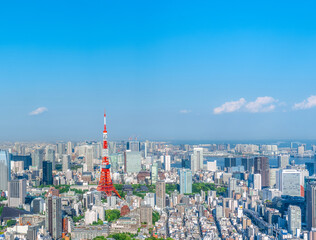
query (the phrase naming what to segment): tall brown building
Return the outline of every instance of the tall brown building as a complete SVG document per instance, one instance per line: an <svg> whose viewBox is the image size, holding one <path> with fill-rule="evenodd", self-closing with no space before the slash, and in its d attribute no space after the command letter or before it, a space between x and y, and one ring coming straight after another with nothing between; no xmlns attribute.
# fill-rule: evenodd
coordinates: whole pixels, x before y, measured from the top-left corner
<svg viewBox="0 0 316 240"><path fill-rule="evenodd" d="M61 198L55 196L49 195L46 200L46 216L45 225L52 238L52 239L56 240L61 238L62 234L62 217L61 202Z"/></svg>
<svg viewBox="0 0 316 240"><path fill-rule="evenodd" d="M256 173L260 173L261 175L261 183L262 187L269 187L270 183L269 182L269 159L266 157L255 157L254 160L254 172Z"/></svg>
<svg viewBox="0 0 316 240"><path fill-rule="evenodd" d="M165 182L163 181L157 181L156 186L156 204L158 208L162 209L166 207L166 199L165 186Z"/></svg>
<svg viewBox="0 0 316 240"><path fill-rule="evenodd" d="M144 205L140 207L140 217L141 223L146 223L148 227L149 226L152 226L152 207L149 205Z"/></svg>

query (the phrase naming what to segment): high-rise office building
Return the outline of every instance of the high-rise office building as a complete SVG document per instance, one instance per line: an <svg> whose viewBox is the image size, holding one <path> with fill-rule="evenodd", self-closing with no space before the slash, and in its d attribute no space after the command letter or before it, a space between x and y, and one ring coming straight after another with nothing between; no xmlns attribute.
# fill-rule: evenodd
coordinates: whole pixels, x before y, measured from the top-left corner
<svg viewBox="0 0 316 240"><path fill-rule="evenodd" d="M166 197L165 182L163 181L157 181L156 186L156 203L158 208L162 209L166 207Z"/></svg>
<svg viewBox="0 0 316 240"><path fill-rule="evenodd" d="M9 207L20 207L25 203L26 191L26 180L24 179L20 179L22 180L15 180L9 181L8 194L8 201Z"/></svg>
<svg viewBox="0 0 316 240"><path fill-rule="evenodd" d="M269 182L270 188L275 188L276 184L277 172L281 169L277 168L270 168L269 171Z"/></svg>
<svg viewBox="0 0 316 240"><path fill-rule="evenodd" d="M124 158L124 171L128 173L138 173L141 169L141 153L139 152L128 150L126 150Z"/></svg>
<svg viewBox="0 0 316 240"><path fill-rule="evenodd" d="M46 218L45 225L47 230L50 234L53 239L56 240L61 238L62 234L62 212L61 199L60 197L52 196L51 195L47 197L46 202L46 212L45 216Z"/></svg>
<svg viewBox="0 0 316 240"><path fill-rule="evenodd" d="M166 171L170 171L171 169L171 156L170 155L166 155L165 158L165 164L164 162L165 169Z"/></svg>
<svg viewBox="0 0 316 240"><path fill-rule="evenodd" d="M71 141L70 140L67 144L67 153L68 155L72 155L73 147L73 145Z"/></svg>
<svg viewBox="0 0 316 240"><path fill-rule="evenodd" d="M250 157L245 157L243 158L242 159L242 165L244 166L244 170L249 172L252 173L253 173L254 161L254 159Z"/></svg>
<svg viewBox="0 0 316 240"><path fill-rule="evenodd" d="M117 153L116 148L116 142L109 141L108 144L109 153L110 155L115 154Z"/></svg>
<svg viewBox="0 0 316 240"><path fill-rule="evenodd" d="M292 205L289 205L288 210L288 230L291 234L295 236L299 236L300 235L296 235L300 233L301 227L301 211L300 207Z"/></svg>
<svg viewBox="0 0 316 240"><path fill-rule="evenodd" d="M215 161L209 161L208 160L206 169L209 171L216 172L217 168L217 160L213 160Z"/></svg>
<svg viewBox="0 0 316 240"><path fill-rule="evenodd" d="M65 143L64 143L61 142L57 143L57 153L58 155L62 155L66 153L66 148Z"/></svg>
<svg viewBox="0 0 316 240"><path fill-rule="evenodd" d="M279 155L278 158L278 168L286 168L287 165L289 165L289 160L290 156L288 155Z"/></svg>
<svg viewBox="0 0 316 240"><path fill-rule="evenodd" d="M233 198L234 194L234 193L239 192L238 190L237 179L235 178L230 178L229 181L228 187L227 192L228 190L228 196L229 198Z"/></svg>
<svg viewBox="0 0 316 240"><path fill-rule="evenodd" d="M316 228L316 187L316 182L309 182L311 183L307 184L306 191L306 197L305 195L306 201L306 219L307 229L310 230L313 228Z"/></svg>
<svg viewBox="0 0 316 240"><path fill-rule="evenodd" d="M152 184L156 184L156 183L158 179L158 166L157 162L156 162L152 164L151 169L151 178Z"/></svg>
<svg viewBox="0 0 316 240"><path fill-rule="evenodd" d="M180 192L181 194L192 193L192 171L188 169L180 169Z"/></svg>
<svg viewBox="0 0 316 240"><path fill-rule="evenodd" d="M7 189L8 191L8 182L11 178L11 167L10 154L6 151L0 150L0 190L6 191Z"/></svg>
<svg viewBox="0 0 316 240"><path fill-rule="evenodd" d="M135 151L139 152L140 150L140 142L138 141L129 141L128 140L126 149L131 151Z"/></svg>
<svg viewBox="0 0 316 240"><path fill-rule="evenodd" d="M269 159L266 157L255 157L254 162L254 173L260 173L261 175L261 182L262 182L261 186L264 187L268 187L269 185Z"/></svg>
<svg viewBox="0 0 316 240"><path fill-rule="evenodd" d="M226 168L231 167L235 167L236 165L236 158L232 157L228 157L226 158L225 159L225 166Z"/></svg>
<svg viewBox="0 0 316 240"><path fill-rule="evenodd" d="M43 185L52 185L53 183L52 168L53 170L52 166L52 162L48 161L43 161Z"/></svg>
<svg viewBox="0 0 316 240"><path fill-rule="evenodd" d="M140 208L140 219L141 223L144 223L148 225L146 226L151 226L152 224L152 207L149 205L142 205Z"/></svg>
<svg viewBox="0 0 316 240"><path fill-rule="evenodd" d="M203 170L203 161L204 159L203 148L194 148L193 150L193 154L191 156L191 167L192 173L194 173L198 171Z"/></svg>
<svg viewBox="0 0 316 240"><path fill-rule="evenodd" d="M181 162L181 166L182 168L191 169L191 161L188 159L182 159Z"/></svg>
<svg viewBox="0 0 316 240"><path fill-rule="evenodd" d="M94 159L93 148L94 147L91 146L87 147L86 152L86 157L87 171L92 172L94 171L94 161L93 163Z"/></svg>
<svg viewBox="0 0 316 240"><path fill-rule="evenodd" d="M14 162L23 162L24 168L24 170L28 170L30 165L31 167L32 165L32 159L31 155L12 155L11 153L11 161Z"/></svg>
<svg viewBox="0 0 316 240"><path fill-rule="evenodd" d="M259 173L253 175L253 188L257 190L261 190L262 186L261 188L261 174L257 174Z"/></svg>
<svg viewBox="0 0 316 240"><path fill-rule="evenodd" d="M153 208L154 208L156 204L155 199L156 201L155 193L146 193L146 196L144 198L145 204L149 205Z"/></svg>
<svg viewBox="0 0 316 240"><path fill-rule="evenodd" d="M70 156L66 154L65 153L62 157L62 168L63 172L67 172L68 169L70 169Z"/></svg>
<svg viewBox="0 0 316 240"><path fill-rule="evenodd" d="M36 166L38 170L42 169L42 163L44 159L45 152L44 149L35 149L32 155L32 164L35 168Z"/></svg>
<svg viewBox="0 0 316 240"><path fill-rule="evenodd" d="M282 195L297 196L305 197L304 196L304 177L303 172L299 171L295 169L280 169L277 173L277 187L282 193Z"/></svg>
<svg viewBox="0 0 316 240"><path fill-rule="evenodd" d="M52 169L55 170L56 168L56 163L55 150L51 148L46 148L46 151L45 160L51 162L52 164Z"/></svg>
<svg viewBox="0 0 316 240"><path fill-rule="evenodd" d="M113 154L109 156L110 160L111 166L112 171L116 172L124 168L124 155L121 153L117 153Z"/></svg>

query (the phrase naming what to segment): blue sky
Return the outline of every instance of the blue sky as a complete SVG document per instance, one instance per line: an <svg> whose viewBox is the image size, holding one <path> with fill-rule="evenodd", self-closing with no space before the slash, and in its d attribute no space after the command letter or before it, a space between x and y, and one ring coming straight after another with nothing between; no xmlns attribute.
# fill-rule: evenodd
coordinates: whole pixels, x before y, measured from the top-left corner
<svg viewBox="0 0 316 240"><path fill-rule="evenodd" d="M97 140L101 138L103 108L107 109L109 139L126 139L133 136L142 139L180 140L291 139L315 139L316 96L316 16L314 12L316 4L312 1L157 1L55 1L7 1L0 4L0 81L1 85L0 104L0 140L20 141L31 140Z"/></svg>

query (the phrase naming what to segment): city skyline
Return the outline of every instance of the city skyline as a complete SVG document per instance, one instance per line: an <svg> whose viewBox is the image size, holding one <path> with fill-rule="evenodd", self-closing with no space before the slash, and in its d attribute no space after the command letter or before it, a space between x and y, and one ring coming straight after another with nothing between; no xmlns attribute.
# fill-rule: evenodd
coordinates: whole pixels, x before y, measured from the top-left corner
<svg viewBox="0 0 316 240"><path fill-rule="evenodd" d="M1 116L0 121L1 141L27 141L96 140L101 139L102 113L105 107L109 115L108 122L110 131L109 140L127 139L131 137L156 140L231 140L262 139L315 139L316 131L313 120L316 116L316 75L314 71L316 46L315 41L316 33L314 25L316 18L313 12L316 3L308 2L301 4L291 1L277 3L269 1L262 5L251 2L239 4L233 2L215 3L181 1L153 3L142 1L134 3L121 2L111 3L98 2L88 5L81 5L71 1L61 5L44 3L32 4L20 3L18 7L10 3L3 3L0 18L2 23L0 43L0 79L2 91L0 98Z"/></svg>

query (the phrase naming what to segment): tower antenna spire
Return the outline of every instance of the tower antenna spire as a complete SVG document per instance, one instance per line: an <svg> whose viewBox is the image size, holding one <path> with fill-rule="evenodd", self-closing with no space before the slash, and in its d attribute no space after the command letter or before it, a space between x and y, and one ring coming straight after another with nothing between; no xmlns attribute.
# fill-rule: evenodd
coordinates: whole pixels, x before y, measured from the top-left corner
<svg viewBox="0 0 316 240"><path fill-rule="evenodd" d="M100 180L98 185L97 190L103 192L108 196L112 196L113 191L120 199L121 197L117 191L114 186L111 178L110 167L111 167L108 156L108 144L107 139L106 120L106 114L104 109L104 122L103 141L102 159L102 163L100 167L101 169L101 173Z"/></svg>

